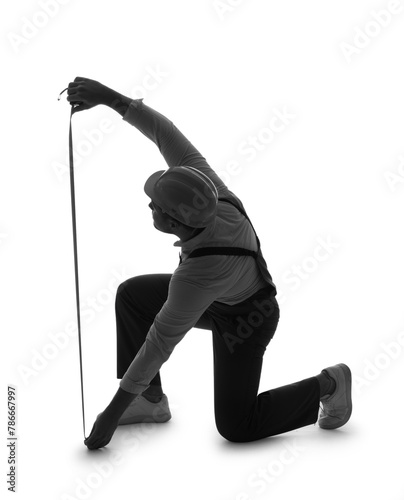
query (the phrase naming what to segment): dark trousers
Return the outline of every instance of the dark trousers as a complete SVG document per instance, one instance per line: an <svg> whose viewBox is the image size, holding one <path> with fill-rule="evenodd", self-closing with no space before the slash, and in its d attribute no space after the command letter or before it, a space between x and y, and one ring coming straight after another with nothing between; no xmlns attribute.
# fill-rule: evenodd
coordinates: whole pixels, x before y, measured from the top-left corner
<svg viewBox="0 0 404 500"><path fill-rule="evenodd" d="M271 288L264 288L243 302L231 306L218 302L213 302L196 323L195 327L212 331L214 363L214 397L215 419L218 432L229 441L242 442L252 441L293 430L316 422L318 417L320 389L318 380L314 377L257 394L258 390L264 353L275 332L279 319L279 307L275 297L271 296ZM171 274L153 274L138 276L128 279L118 287L115 305L117 332L117 377L121 379L143 343L156 315L160 310L167 298ZM162 385L159 372L151 381L151 385Z"/></svg>

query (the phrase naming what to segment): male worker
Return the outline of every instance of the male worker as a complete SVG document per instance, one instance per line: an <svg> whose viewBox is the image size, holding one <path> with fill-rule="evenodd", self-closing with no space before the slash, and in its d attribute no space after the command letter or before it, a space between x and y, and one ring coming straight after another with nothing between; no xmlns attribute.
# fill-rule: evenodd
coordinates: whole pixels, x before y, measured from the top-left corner
<svg viewBox="0 0 404 500"><path fill-rule="evenodd" d="M115 306L117 330L117 377L121 380L117 393L104 411L98 415L91 432L84 442L90 450L108 445L118 425L148 421L165 422L171 418L167 397L163 392L159 370L188 331L193 327L212 331L214 362L214 401L216 425L219 433L227 440L237 442L253 441L318 422L320 428L331 429L340 427L348 421L352 410L350 369L342 363L324 369L316 376L257 395L264 353L275 332L279 319L279 307L275 297L277 292L262 254L259 240L239 198L230 191L198 151L168 118L144 104L143 99L131 99L93 80L78 76L68 87L68 99L75 113L102 104L110 107L157 145L169 168L154 173L146 181L144 189L149 198L155 229L179 237L174 246L181 247L180 263L173 274L154 274L137 276L127 280L118 287Z"/></svg>

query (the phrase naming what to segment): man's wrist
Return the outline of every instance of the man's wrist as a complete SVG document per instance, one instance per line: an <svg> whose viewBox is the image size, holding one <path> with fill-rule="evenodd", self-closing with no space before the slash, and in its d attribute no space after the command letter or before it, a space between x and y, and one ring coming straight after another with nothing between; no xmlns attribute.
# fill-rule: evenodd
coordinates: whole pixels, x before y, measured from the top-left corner
<svg viewBox="0 0 404 500"><path fill-rule="evenodd" d="M105 410L105 414L119 419L129 405L139 394L133 394L123 390L120 387L112 400Z"/></svg>
<svg viewBox="0 0 404 500"><path fill-rule="evenodd" d="M120 114L123 117L129 106L132 101L132 99L121 94L111 89L111 92L108 94L104 104Z"/></svg>

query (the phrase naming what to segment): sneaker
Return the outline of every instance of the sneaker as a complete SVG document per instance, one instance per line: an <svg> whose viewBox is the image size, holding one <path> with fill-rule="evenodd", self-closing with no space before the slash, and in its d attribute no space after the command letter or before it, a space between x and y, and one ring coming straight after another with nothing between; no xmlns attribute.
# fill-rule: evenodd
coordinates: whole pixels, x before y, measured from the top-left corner
<svg viewBox="0 0 404 500"><path fill-rule="evenodd" d="M130 404L121 417L117 425L123 425L146 422L161 423L166 422L171 419L171 413L169 408L167 396L164 393L161 399L158 403L149 402L144 396L140 395Z"/></svg>
<svg viewBox="0 0 404 500"><path fill-rule="evenodd" d="M342 363L327 368L321 371L327 373L330 377L334 379L336 383L336 389L332 394L324 396L320 400L321 407L318 422L319 427L325 429L333 429L338 428L346 424L350 417L352 412L352 406L351 391L352 379L351 372L348 366Z"/></svg>

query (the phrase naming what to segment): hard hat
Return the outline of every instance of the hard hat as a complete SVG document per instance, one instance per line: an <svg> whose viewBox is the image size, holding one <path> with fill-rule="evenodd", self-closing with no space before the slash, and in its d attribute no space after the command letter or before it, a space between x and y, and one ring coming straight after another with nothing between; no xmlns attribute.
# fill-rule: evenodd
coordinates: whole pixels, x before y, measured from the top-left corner
<svg viewBox="0 0 404 500"><path fill-rule="evenodd" d="M190 227L199 228L205 227L214 221L217 211L217 207L218 195L216 187L211 179L200 171L190 166L175 166L163 171L158 171L151 175L147 180L144 186L144 191L153 201L173 218Z"/></svg>

